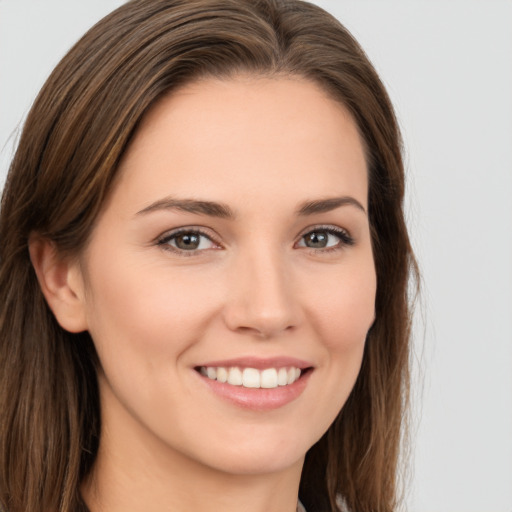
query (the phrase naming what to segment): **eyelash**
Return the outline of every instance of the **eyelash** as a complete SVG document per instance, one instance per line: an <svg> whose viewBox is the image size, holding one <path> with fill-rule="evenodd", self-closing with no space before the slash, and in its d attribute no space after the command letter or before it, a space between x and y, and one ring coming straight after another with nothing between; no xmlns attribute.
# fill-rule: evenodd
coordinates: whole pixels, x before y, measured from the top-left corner
<svg viewBox="0 0 512 512"><path fill-rule="evenodd" d="M320 252L324 254L341 250L347 247L353 246L355 243L354 239L347 230L335 226L329 225L325 226L319 225L307 228L307 231L300 235L299 240L303 240L309 234L321 232L336 236L339 240L339 243L331 247L319 248L319 249L307 247L303 247L315 253Z"/></svg>
<svg viewBox="0 0 512 512"><path fill-rule="evenodd" d="M199 228L193 227L188 227L184 228L181 228L164 235L157 240L157 245L163 249L177 254L181 256L188 257L197 255L200 252L204 251L206 249L184 250L170 245L169 242L175 239L179 236L185 234L195 235L206 238L214 244L220 247L219 243L215 241L211 234Z"/></svg>
<svg viewBox="0 0 512 512"><path fill-rule="evenodd" d="M208 249L198 249L186 250L171 246L169 242L176 239L179 235L188 234L207 238L212 243L220 247L222 246L207 232L199 228L193 227L184 227L168 233L157 239L157 245L163 249L170 251L184 257L194 256ZM317 232L321 232L336 236L340 242L331 247L319 248L315 248L304 246L300 246L310 251L316 253L329 253L340 250L348 246L354 245L355 241L347 230L330 225L328 226L312 226L300 235L299 241L304 240L307 235Z"/></svg>

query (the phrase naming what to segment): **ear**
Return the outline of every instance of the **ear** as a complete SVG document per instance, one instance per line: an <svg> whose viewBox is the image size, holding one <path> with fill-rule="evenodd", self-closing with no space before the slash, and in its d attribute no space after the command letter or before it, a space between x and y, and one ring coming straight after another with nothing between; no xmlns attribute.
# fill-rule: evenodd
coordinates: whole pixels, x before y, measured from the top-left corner
<svg viewBox="0 0 512 512"><path fill-rule="evenodd" d="M67 331L75 333L87 330L87 326L83 278L77 262L68 260L59 255L54 245L50 240L35 236L31 236L29 240L29 250L31 261L36 273L43 295L61 327Z"/></svg>

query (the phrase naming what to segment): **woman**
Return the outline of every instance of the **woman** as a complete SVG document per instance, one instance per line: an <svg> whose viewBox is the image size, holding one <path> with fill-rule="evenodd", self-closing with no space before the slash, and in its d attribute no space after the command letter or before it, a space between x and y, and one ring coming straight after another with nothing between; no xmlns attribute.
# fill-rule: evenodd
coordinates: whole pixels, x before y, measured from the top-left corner
<svg viewBox="0 0 512 512"><path fill-rule="evenodd" d="M396 508L399 447L408 388L409 306L407 292L409 273L415 269L402 212L404 182L399 133L389 98L370 63L346 29L318 7L299 1L253 0L133 0L94 26L60 63L43 88L28 117L4 190L0 222L1 456L0 505L9 512L55 510L223 510L268 511L317 510L388 511Z"/></svg>

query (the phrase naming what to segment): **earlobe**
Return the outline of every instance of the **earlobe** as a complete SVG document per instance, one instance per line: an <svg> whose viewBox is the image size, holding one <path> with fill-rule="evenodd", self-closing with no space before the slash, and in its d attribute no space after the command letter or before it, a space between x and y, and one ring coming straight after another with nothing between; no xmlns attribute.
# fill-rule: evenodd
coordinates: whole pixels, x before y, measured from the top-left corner
<svg viewBox="0 0 512 512"><path fill-rule="evenodd" d="M43 295L61 327L67 331L76 333L87 330L87 325L83 281L78 263L64 258L58 253L53 242L47 239L31 235L29 242L30 259L35 270Z"/></svg>

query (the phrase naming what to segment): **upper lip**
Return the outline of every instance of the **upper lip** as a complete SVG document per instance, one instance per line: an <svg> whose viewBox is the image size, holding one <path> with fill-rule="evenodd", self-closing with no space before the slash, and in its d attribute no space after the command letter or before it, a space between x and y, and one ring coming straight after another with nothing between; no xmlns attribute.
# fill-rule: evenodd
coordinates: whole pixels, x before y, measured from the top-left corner
<svg viewBox="0 0 512 512"><path fill-rule="evenodd" d="M209 361L198 365L198 367L235 367L260 369L272 368L293 367L301 369L309 368L313 366L310 362L293 357L283 356L268 358L264 358L250 356L246 357L242 357L222 360Z"/></svg>

